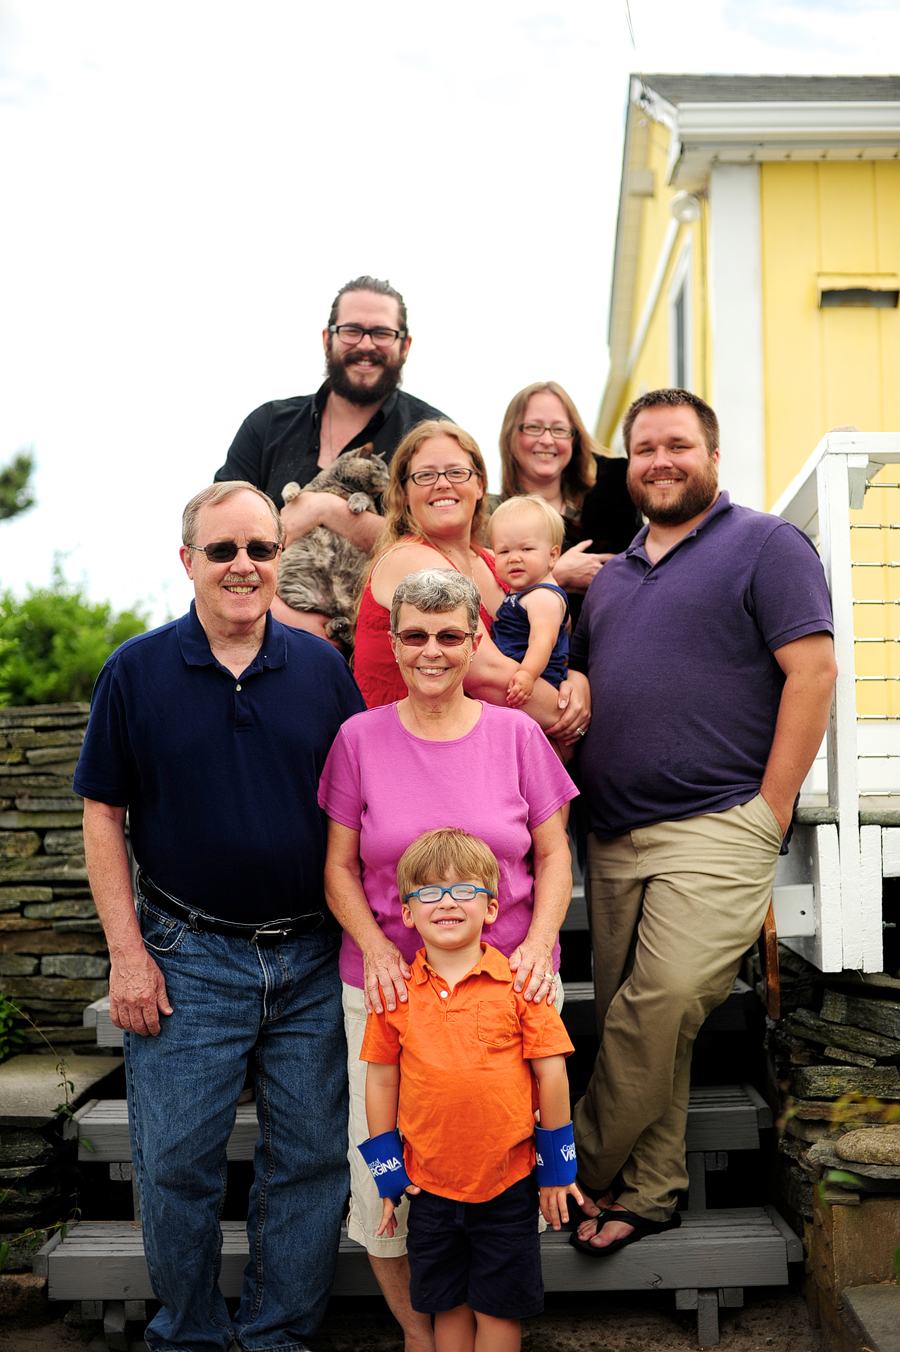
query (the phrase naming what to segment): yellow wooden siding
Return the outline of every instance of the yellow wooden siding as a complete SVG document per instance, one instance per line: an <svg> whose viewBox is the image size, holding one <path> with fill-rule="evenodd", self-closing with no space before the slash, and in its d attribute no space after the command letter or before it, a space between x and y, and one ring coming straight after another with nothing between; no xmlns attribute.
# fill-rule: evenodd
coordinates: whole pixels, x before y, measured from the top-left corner
<svg viewBox="0 0 900 1352"><path fill-rule="evenodd" d="M900 313L897 309L817 308L817 273L880 273L900 271L900 163L858 162L762 164L761 168L761 205L767 500L773 502L799 470L825 431L848 423L867 431L900 430ZM893 642L900 634L900 568L886 566L900 563L900 530L890 528L900 522L900 489L872 487L861 511L852 513L851 545L853 573L854 613L854 634L865 641L856 645L857 709L864 718L898 716L900 707L900 646ZM878 478L897 481L896 466Z"/></svg>
<svg viewBox="0 0 900 1352"><path fill-rule="evenodd" d="M874 167L874 193L876 224L876 254L879 272L900 271L900 166L897 162L875 162ZM880 430L900 431L900 310L878 310L880 332L879 351L881 363L882 410Z"/></svg>
<svg viewBox="0 0 900 1352"><path fill-rule="evenodd" d="M767 502L774 501L795 475L823 434L833 427L852 423L864 430L897 430L900 423L900 313L897 309L818 308L816 281L818 272L864 273L900 271L900 164L894 161L823 163L768 163L761 165L761 209Z"/></svg>
<svg viewBox="0 0 900 1352"><path fill-rule="evenodd" d="M693 328L691 357L693 374L692 389L706 398L711 387L712 355L709 339L708 254L708 205L704 199L702 222L680 227L651 321L642 348L630 377L625 383L615 416L617 425L630 403L645 391L670 385L670 345L668 296L673 274L687 241L692 244L691 287ZM669 204L676 190L665 184L670 130L660 124L652 123L649 141L647 166L656 172L656 196L644 200L631 331L633 337L637 329L671 218Z"/></svg>
<svg viewBox="0 0 900 1352"><path fill-rule="evenodd" d="M822 373L815 286L818 258L818 184L816 164L761 165L761 253L763 284L763 354L765 391L766 479L766 502L772 502L797 473L821 437Z"/></svg>
<svg viewBox="0 0 900 1352"><path fill-rule="evenodd" d="M854 635L858 641L855 650L855 667L857 678L857 712L867 718L900 715L900 486L889 487L898 483L898 466L891 465L882 470L868 490L863 510L851 512L851 556L853 561Z"/></svg>

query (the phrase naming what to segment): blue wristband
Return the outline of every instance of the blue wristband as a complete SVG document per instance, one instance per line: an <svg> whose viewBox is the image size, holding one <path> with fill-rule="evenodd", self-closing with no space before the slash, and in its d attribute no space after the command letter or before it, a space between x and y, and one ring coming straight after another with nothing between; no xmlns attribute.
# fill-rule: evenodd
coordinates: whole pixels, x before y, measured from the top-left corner
<svg viewBox="0 0 900 1352"><path fill-rule="evenodd" d="M358 1148L371 1172L380 1197L387 1197L396 1203L401 1199L404 1188L412 1183L405 1169L402 1143L399 1131L395 1129L366 1140Z"/></svg>
<svg viewBox="0 0 900 1352"><path fill-rule="evenodd" d="M537 1181L539 1186L551 1186L566 1185L574 1182L576 1178L577 1166L572 1122L554 1130L535 1128L536 1147Z"/></svg>

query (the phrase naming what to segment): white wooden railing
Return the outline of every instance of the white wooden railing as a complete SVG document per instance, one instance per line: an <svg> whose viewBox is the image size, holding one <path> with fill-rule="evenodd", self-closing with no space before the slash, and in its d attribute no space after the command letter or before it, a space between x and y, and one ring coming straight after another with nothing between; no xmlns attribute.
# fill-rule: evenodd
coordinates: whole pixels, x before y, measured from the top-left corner
<svg viewBox="0 0 900 1352"><path fill-rule="evenodd" d="M805 783L791 853L780 861L775 890L775 915L780 937L824 971L882 969L882 878L900 875L900 773L900 662L900 599L891 594L900 564L900 487L885 481L900 478L890 467L900 465L900 434L841 431L828 434L771 510L804 530L818 545L832 597L838 677L831 717L822 755Z"/></svg>

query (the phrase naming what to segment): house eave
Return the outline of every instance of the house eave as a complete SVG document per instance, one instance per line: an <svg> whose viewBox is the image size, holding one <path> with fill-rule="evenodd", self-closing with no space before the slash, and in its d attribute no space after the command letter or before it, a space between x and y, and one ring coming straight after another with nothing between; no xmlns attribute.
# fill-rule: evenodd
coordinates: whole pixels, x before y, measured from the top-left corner
<svg viewBox="0 0 900 1352"><path fill-rule="evenodd" d="M879 159L900 157L900 102L875 102L835 103L682 103L677 107L669 154L667 180L673 188L696 190L704 185L714 164L789 160L846 159Z"/></svg>

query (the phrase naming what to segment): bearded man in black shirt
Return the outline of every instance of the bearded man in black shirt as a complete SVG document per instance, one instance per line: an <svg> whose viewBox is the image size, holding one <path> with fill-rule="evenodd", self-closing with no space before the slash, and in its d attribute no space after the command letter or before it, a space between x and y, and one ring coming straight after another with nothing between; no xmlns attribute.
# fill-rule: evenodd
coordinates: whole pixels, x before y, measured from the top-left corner
<svg viewBox="0 0 900 1352"><path fill-rule="evenodd" d="M352 513L344 500L332 493L306 492L284 505L281 490L292 480L304 486L340 455L369 444L388 463L405 432L422 420L446 416L437 409L399 389L411 341L404 298L386 281L363 275L346 284L336 295L322 338L326 359L326 380L315 394L272 401L254 410L242 424L214 480L246 480L269 495L281 509L286 532L285 546L322 524L367 552L372 547L381 524L377 512ZM290 609L277 596L272 610L280 620L324 636L325 617Z"/></svg>

